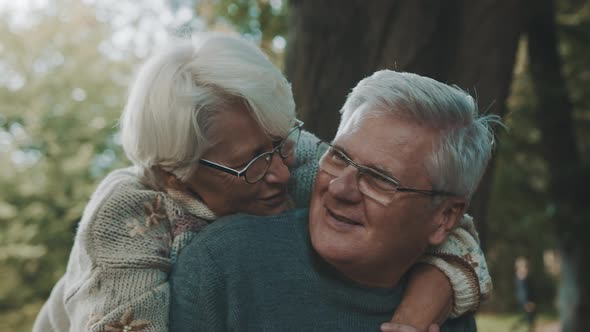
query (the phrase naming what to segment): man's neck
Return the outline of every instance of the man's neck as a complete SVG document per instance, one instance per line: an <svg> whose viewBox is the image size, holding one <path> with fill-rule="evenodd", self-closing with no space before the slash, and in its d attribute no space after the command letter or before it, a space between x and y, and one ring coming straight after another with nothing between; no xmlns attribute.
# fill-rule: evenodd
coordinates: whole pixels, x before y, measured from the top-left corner
<svg viewBox="0 0 590 332"><path fill-rule="evenodd" d="M396 287L403 276L416 261L412 260L406 263L402 263L398 260L397 262L381 266L360 266L357 264L352 264L333 262L326 262L330 265L346 278L351 280L358 284L367 287L390 289Z"/></svg>

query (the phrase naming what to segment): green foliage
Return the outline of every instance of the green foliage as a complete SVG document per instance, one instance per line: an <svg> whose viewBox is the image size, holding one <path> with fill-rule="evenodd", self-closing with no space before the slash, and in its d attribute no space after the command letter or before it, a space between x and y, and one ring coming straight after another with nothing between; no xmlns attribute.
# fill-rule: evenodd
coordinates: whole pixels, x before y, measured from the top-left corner
<svg viewBox="0 0 590 332"><path fill-rule="evenodd" d="M520 331L527 331L526 324L515 331L514 328L515 323L522 319L522 314L516 315L517 314L505 315L492 314L486 313L478 313L475 318L476 318L477 328L479 332L488 332L511 331L515 332ZM537 331L559 331L559 323L556 318L557 317L543 315L536 320Z"/></svg>
<svg viewBox="0 0 590 332"><path fill-rule="evenodd" d="M534 98L527 66L526 41L523 40L519 51L511 93L508 103L509 112L504 120L509 130L501 133L496 154L496 170L490 208L488 239L489 246L487 256L494 283L494 296L489 306L503 311L516 309L514 286L514 261L517 256L525 256L531 261L531 278L534 282L544 308L551 311L555 282L544 272L543 252L556 247L556 240L550 218L551 208L548 204L548 172L546 164L541 155L540 146L541 134L534 120Z"/></svg>
<svg viewBox="0 0 590 332"><path fill-rule="evenodd" d="M206 19L208 26L212 29L228 29L237 31L245 37L256 41L276 64L281 68L283 61L283 54L286 43L287 33L287 0L268 0L264 1L248 0L241 0L237 1L227 0L201 0L197 10L197 14Z"/></svg>
<svg viewBox="0 0 590 332"><path fill-rule="evenodd" d="M111 61L100 49L107 49L111 32L109 26L97 20L92 9L76 2L60 1L53 10L32 12L29 18L31 24L19 27L6 18L0 21L0 101L0 188L0 273L4 279L0 286L0 310L10 310L45 299L59 277L63 274L76 229L86 203L100 178L109 170L123 164L122 154L115 135L116 123L124 102L126 88L132 61L122 62Z"/></svg>
<svg viewBox="0 0 590 332"><path fill-rule="evenodd" d="M550 221L556 216L556 203L552 201L549 185L549 173L548 166L541 153L541 133L537 126L534 110L536 98L532 90L527 61L525 38L520 48L509 103L509 113L505 120L510 130L502 135L497 153L497 163L494 188L490 204L489 241L488 259L495 284L495 296L489 305L497 310L515 309L513 285L514 260L517 255L527 256L531 261L531 272L536 288L542 310L550 311L555 309L554 299L556 284L555 276L550 276L545 269L544 253L557 248L557 233L562 239L566 237L572 241L585 241L588 224L581 211L576 212L582 222L558 221L556 225ZM568 86L568 91L573 107L578 150L583 165L572 165L572 170L580 173L580 185L585 186L588 175L590 150L590 99L587 92L590 80L590 3L586 2L576 5L569 1L558 1L558 32L560 40L560 50L563 62L563 74Z"/></svg>
<svg viewBox="0 0 590 332"><path fill-rule="evenodd" d="M580 185L563 195L568 198L581 197L587 197L590 193L590 187L584 184L590 183L590 99L588 95L588 88L590 84L590 2L586 1L574 2L560 1L560 14L558 18L561 43L560 48L563 60L563 73L566 79L569 94L573 107L578 151L581 161L579 165L570 165L568 171L577 181ZM566 242L573 242L586 241L586 235L590 233L590 224L588 220L590 216L590 208L583 211L575 211L569 214L573 216L571 222L557 225L560 233Z"/></svg>

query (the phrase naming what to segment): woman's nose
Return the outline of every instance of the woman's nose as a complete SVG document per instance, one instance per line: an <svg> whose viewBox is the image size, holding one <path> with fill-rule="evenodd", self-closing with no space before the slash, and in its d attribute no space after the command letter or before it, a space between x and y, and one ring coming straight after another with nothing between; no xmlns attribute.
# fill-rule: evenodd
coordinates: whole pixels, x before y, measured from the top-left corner
<svg viewBox="0 0 590 332"><path fill-rule="evenodd" d="M288 182L290 177L290 172L286 162L282 159L278 153L274 153L271 158L271 164L265 176L265 180L269 183L279 183L283 184Z"/></svg>

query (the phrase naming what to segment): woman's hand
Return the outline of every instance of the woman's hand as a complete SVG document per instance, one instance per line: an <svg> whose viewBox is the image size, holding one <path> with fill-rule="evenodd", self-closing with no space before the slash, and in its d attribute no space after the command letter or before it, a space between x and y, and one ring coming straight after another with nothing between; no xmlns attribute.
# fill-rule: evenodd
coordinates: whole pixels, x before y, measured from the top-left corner
<svg viewBox="0 0 590 332"><path fill-rule="evenodd" d="M414 327L409 325L394 323L389 322L381 325L380 330L381 328L381 332L421 332L421 331ZM439 326L435 324L431 324L428 329L427 331L422 331L425 332L438 332L440 331Z"/></svg>
<svg viewBox="0 0 590 332"><path fill-rule="evenodd" d="M417 331L422 332L428 331L432 324L442 324L446 319L452 307L453 301L453 291L450 283L446 276L439 270L435 267L427 264L417 264L411 270L409 279L402 302L396 309L394 314L389 323L412 327Z"/></svg>

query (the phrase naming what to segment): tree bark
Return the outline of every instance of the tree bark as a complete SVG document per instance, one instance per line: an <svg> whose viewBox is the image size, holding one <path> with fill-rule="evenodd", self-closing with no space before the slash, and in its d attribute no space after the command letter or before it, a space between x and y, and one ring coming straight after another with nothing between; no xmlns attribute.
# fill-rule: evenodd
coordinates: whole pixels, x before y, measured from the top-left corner
<svg viewBox="0 0 590 332"><path fill-rule="evenodd" d="M590 325L589 311L590 307L590 266L590 246L586 238L590 231L588 224L590 213L586 201L589 196L588 184L590 180L588 165L583 165L579 155L573 119L573 107L568 95L566 83L561 71L562 64L558 49L558 38L556 33L555 12L554 3L550 0L537 0L531 8L535 8L528 25L528 46L530 69L533 85L537 98L536 117L541 133L542 153L548 165L550 177L550 190L552 202L547 203L554 210L553 217L559 240L562 259L562 268L559 297L560 314L564 332L586 331Z"/></svg>
<svg viewBox="0 0 590 332"><path fill-rule="evenodd" d="M522 0L449 0L445 1L419 0L374 0L370 1L352 0L290 0L288 47L285 65L286 74L291 82L301 118L306 122L306 127L323 139L333 139L340 117L338 112L343 104L347 94L361 79L380 69L390 69L413 72L430 77L446 83L455 84L476 95L480 109L503 115L505 111L505 102L509 91L518 40L521 32ZM482 240L485 246L487 205L490 192L493 167L492 162L471 204L470 213L476 218Z"/></svg>

